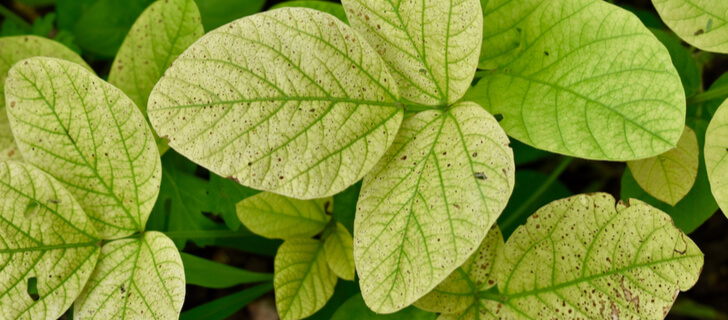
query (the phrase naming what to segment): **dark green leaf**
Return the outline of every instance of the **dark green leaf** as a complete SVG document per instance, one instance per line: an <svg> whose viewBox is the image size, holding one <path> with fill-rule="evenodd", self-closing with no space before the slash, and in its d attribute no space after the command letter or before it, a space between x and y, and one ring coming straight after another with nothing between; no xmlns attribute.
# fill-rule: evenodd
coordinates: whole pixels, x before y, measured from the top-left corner
<svg viewBox="0 0 728 320"><path fill-rule="evenodd" d="M268 274L253 272L229 266L182 252L180 253L184 267L186 282L188 284L196 285L209 288L226 288L241 284L269 281L273 280L273 274Z"/></svg>
<svg viewBox="0 0 728 320"><path fill-rule="evenodd" d="M265 283L215 300L187 311L181 314L180 320L194 320L203 319L210 320L225 319L256 299L273 289L272 283Z"/></svg>
<svg viewBox="0 0 728 320"><path fill-rule="evenodd" d="M437 318L437 314L421 310L411 306L393 314L377 314L370 310L365 304L361 294L357 294L346 301L334 314L331 320L386 320L433 320Z"/></svg>
<svg viewBox="0 0 728 320"><path fill-rule="evenodd" d="M244 1L234 0L196 0L202 19L203 25L206 32L210 31L239 18L257 13L261 10L266 0L248 0Z"/></svg>
<svg viewBox="0 0 728 320"><path fill-rule="evenodd" d="M154 1L148 0L98 0L90 6L79 16L78 20L73 29L74 34L80 47L93 53L108 57L113 57L119 48L129 30L138 17L147 6Z"/></svg>
<svg viewBox="0 0 728 320"><path fill-rule="evenodd" d="M223 178L211 172L208 188L209 200L209 206L212 213L219 216L223 219L230 230L237 230L241 225L240 219L238 218L235 205L243 199L250 197L259 193L261 191L246 187L229 179Z"/></svg>
<svg viewBox="0 0 728 320"><path fill-rule="evenodd" d="M334 203L333 214L334 220L345 226L349 232L353 234L353 228L356 209L356 206L361 188L362 182L359 181L338 194L334 195Z"/></svg>
<svg viewBox="0 0 728 320"><path fill-rule="evenodd" d="M701 82L700 75L697 64L691 55L690 51L682 45L681 41L674 35L659 29L649 29L666 48L667 48L673 63L681 79L687 97L694 95L700 87Z"/></svg>

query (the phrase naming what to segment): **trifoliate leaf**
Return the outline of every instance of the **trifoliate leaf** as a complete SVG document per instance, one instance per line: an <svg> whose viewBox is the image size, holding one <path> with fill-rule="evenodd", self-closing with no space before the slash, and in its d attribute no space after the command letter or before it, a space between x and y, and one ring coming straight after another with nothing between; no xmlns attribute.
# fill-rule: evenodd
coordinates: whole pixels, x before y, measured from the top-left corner
<svg viewBox="0 0 728 320"><path fill-rule="evenodd" d="M325 238L324 247L326 255L326 259L330 268L336 275L345 280L349 280L353 281L355 278L355 267L353 255L353 242L351 234L348 231L343 225L337 222L333 227L330 234Z"/></svg>
<svg viewBox="0 0 728 320"><path fill-rule="evenodd" d="M21 61L10 70L5 88L10 122L17 142L25 160L52 174L74 195L91 219L103 239L123 237L143 230L159 191L161 168L159 156L151 131L139 109L120 91L77 64L52 58L37 57Z"/></svg>
<svg viewBox="0 0 728 320"><path fill-rule="evenodd" d="M180 255L173 242L162 233L150 231L137 238L112 241L103 246L98 264L82 293L74 305L74 319L178 319L185 296L185 274Z"/></svg>
<svg viewBox="0 0 728 320"><path fill-rule="evenodd" d="M406 119L393 145L375 168L364 180L358 204L355 223L354 254L363 296L369 307L377 313L392 313L411 304L430 291L472 255L504 208L513 189L515 168L508 138L493 117L477 104L466 102L455 105L445 112L433 110L419 113Z"/></svg>
<svg viewBox="0 0 728 320"><path fill-rule="evenodd" d="M207 34L184 52L167 71L151 94L148 112L151 121L159 135L171 139L169 145L183 155L220 176L233 178L246 186L301 199L323 198L341 191L363 177L376 163L393 141L403 115L402 108L397 107L397 88L384 63L374 50L349 27L331 15L304 8L283 8L241 19Z"/></svg>
<svg viewBox="0 0 728 320"><path fill-rule="evenodd" d="M302 319L308 317L324 306L333 293L337 280L337 276L329 268L326 261L323 245L320 240L300 238L286 240L279 248L274 261L274 281L276 305L281 320Z"/></svg>
<svg viewBox="0 0 728 320"><path fill-rule="evenodd" d="M679 201L690 191L697 177L699 161L699 150L697 137L694 131L686 126L682 136L678 142L677 147L657 156L645 159L626 162L635 179L641 187L651 195L660 200L674 206Z"/></svg>
<svg viewBox="0 0 728 320"><path fill-rule="evenodd" d="M0 307L3 319L57 319L66 311L81 292L97 261L99 254L99 239L96 231L78 203L63 185L47 174L30 165L13 162L0 162L0 240ZM34 278L38 296L32 297L29 293L29 284Z"/></svg>
<svg viewBox="0 0 728 320"><path fill-rule="evenodd" d="M704 151L705 155L705 163L712 192L723 213L728 217L728 163L726 155L728 151L728 99L716 111L708 127L706 134Z"/></svg>
<svg viewBox="0 0 728 320"><path fill-rule="evenodd" d="M328 13L336 17L342 21L348 24L348 20L344 9L341 4L326 1L304 0L295 0L293 1L286 1L273 5L269 10L276 9L286 7L300 7L309 8Z"/></svg>
<svg viewBox="0 0 728 320"><path fill-rule="evenodd" d="M25 36L4 37L0 38L0 160L19 160L21 156L16 144L9 124L5 107L5 98L4 85L8 72L13 65L19 61L30 57L41 56L53 57L66 60L77 63L90 70L90 68L80 56L63 45L57 42L44 38L29 35Z"/></svg>
<svg viewBox="0 0 728 320"><path fill-rule="evenodd" d="M239 202L236 207L239 219L246 227L256 234L268 238L289 239L299 237L311 237L322 231L330 219L328 213L334 200L330 197L322 201L314 200L298 200L267 192L263 192Z"/></svg>
<svg viewBox="0 0 728 320"><path fill-rule="evenodd" d="M610 160L632 160L658 155L674 147L683 131L685 115L685 98L680 79L665 48L635 16L624 10L601 0L546 0L516 27L521 30L521 43L517 54L480 80L465 98L478 102L493 114L503 114L501 125L510 136L530 145L553 152L591 159Z"/></svg>
<svg viewBox="0 0 728 320"><path fill-rule="evenodd" d="M728 53L728 2L721 0L651 0L658 13L666 25L676 33L681 38L693 46L702 50L723 53Z"/></svg>
<svg viewBox="0 0 728 320"><path fill-rule="evenodd" d="M483 41L480 54L479 68L484 69L496 69L501 63L510 61L513 55L517 54L522 40L522 29L516 27L537 8L545 0L481 0L484 19L483 32Z"/></svg>
<svg viewBox="0 0 728 320"><path fill-rule="evenodd" d="M435 106L449 105L459 100L470 86L478 63L483 29L483 19L479 0L449 1L439 1L429 2L422 0L404 2L389 0L344 0L342 2L351 25L370 43L390 66L403 98L416 103Z"/></svg>

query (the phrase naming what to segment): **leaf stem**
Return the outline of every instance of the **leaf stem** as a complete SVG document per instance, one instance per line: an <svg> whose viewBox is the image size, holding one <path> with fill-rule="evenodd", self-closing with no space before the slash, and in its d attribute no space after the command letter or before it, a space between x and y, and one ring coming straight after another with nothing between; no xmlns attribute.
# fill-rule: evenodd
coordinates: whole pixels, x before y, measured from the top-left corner
<svg viewBox="0 0 728 320"><path fill-rule="evenodd" d="M527 214L526 210L545 193L571 163L573 159L572 157L564 157L555 169L551 173L540 187L525 200L514 212L504 219L502 223L498 223L501 229L509 229L522 215Z"/></svg>
<svg viewBox="0 0 728 320"><path fill-rule="evenodd" d="M32 26L26 21L9 9L4 6L0 4L0 16L2 16L6 18L7 19L12 20L22 27L24 29L28 30L32 29Z"/></svg>
<svg viewBox="0 0 728 320"><path fill-rule="evenodd" d="M692 105L702 103L708 101L726 96L728 96L728 85L723 85L698 94L691 97L687 100L687 104Z"/></svg>

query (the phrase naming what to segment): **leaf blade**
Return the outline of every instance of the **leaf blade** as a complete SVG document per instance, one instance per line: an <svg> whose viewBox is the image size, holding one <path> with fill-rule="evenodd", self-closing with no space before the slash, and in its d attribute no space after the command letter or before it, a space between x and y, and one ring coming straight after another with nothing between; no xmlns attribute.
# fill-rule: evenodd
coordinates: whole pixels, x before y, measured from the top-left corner
<svg viewBox="0 0 728 320"><path fill-rule="evenodd" d="M335 228L327 238L325 238L324 247L327 262L329 267L336 275L345 280L355 281L355 266L353 254L353 247L352 236L342 224L337 222L332 228Z"/></svg>
<svg viewBox="0 0 728 320"><path fill-rule="evenodd" d="M243 200L236 205L238 216L241 222L254 233L270 239L288 239L300 237L307 238L315 235L322 231L330 219L326 212L328 206L332 205L332 198L317 200L298 200L267 192L263 192Z"/></svg>
<svg viewBox="0 0 728 320"><path fill-rule="evenodd" d="M728 99L717 110L709 124L706 133L704 152L705 156L705 163L712 192L723 213L728 217L728 188L726 188L725 178L728 171L728 163L725 159L725 153L728 152L728 142L726 138L726 132L725 128L728 121Z"/></svg>
<svg viewBox="0 0 728 320"><path fill-rule="evenodd" d="M728 5L725 1L705 0L692 1L680 0L652 0L652 3L665 24L677 34L681 38L690 44L702 50L721 53L728 53L728 41L724 39L728 36Z"/></svg>

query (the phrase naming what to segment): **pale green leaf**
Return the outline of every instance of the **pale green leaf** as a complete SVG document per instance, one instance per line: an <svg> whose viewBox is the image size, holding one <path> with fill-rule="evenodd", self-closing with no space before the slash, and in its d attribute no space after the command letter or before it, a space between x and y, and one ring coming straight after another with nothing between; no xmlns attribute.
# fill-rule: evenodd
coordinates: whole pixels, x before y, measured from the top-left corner
<svg viewBox="0 0 728 320"><path fill-rule="evenodd" d="M96 231L78 203L63 186L49 175L30 165L16 162L0 162L0 240L0 301L1 319L57 319L68 309L81 291L95 265L99 255L99 239ZM38 292L37 302L28 294L28 282L35 278Z"/></svg>
<svg viewBox="0 0 728 320"><path fill-rule="evenodd" d="M481 79L466 97L480 103L493 114L503 114L500 123L510 136L535 147L553 152L591 159L610 160L632 160L658 155L674 147L683 131L685 115L685 97L681 82L667 50L643 24L631 13L600 0L576 0L568 1L546 0L518 24L521 34L521 43L517 54Z"/></svg>
<svg viewBox="0 0 728 320"><path fill-rule="evenodd" d="M479 68L484 69L496 69L500 64L510 61L514 55L518 54L518 50L521 46L522 34L522 30L516 27L533 12L544 0L481 0L484 19L483 32L483 39L479 61Z"/></svg>
<svg viewBox="0 0 728 320"><path fill-rule="evenodd" d="M302 7L309 8L328 13L336 17L342 21L348 24L348 20L344 9L341 4L327 1L305 0L295 0L293 1L285 1L274 5L269 9L276 9L286 7Z"/></svg>
<svg viewBox="0 0 728 320"><path fill-rule="evenodd" d="M471 256L505 207L514 185L514 162L508 139L496 120L481 107L471 102L456 104L446 112L433 110L419 113L406 119L393 145L380 162L364 180L357 208L355 224L354 255L364 299L372 310L379 313L392 313L411 304L430 291Z"/></svg>
<svg viewBox="0 0 728 320"><path fill-rule="evenodd" d="M108 239L126 236L143 230L151 210L158 195L161 177L161 168L159 156L152 133L139 109L119 90L100 79L77 64L51 58L30 58L20 62L11 69L5 86L9 118L17 142L25 160L52 174L74 195L91 219L102 238Z"/></svg>
<svg viewBox="0 0 728 320"><path fill-rule="evenodd" d="M728 99L716 111L710 123L706 132L705 145L704 150L706 167L711 187L712 193L724 214L728 217L728 161L726 161L728 152Z"/></svg>
<svg viewBox="0 0 728 320"><path fill-rule="evenodd" d="M449 105L459 100L470 86L478 63L483 29L483 18L479 0L447 1L428 2L424 0L410 1L380 0L342 0L350 23L377 51L390 66L403 98L416 103L435 106Z"/></svg>
<svg viewBox="0 0 728 320"><path fill-rule="evenodd" d="M337 276L329 268L326 261L323 244L318 240L312 239L296 238L284 242L279 248L274 261L274 281L276 305L281 320L302 319L311 315L324 306L333 293L337 280Z"/></svg>
<svg viewBox="0 0 728 320"><path fill-rule="evenodd" d="M326 255L326 259L330 268L336 275L345 280L349 280L353 281L355 278L355 267L353 255L353 242L351 234L348 231L342 224L337 222L333 227L331 234L324 240L324 247Z"/></svg>
<svg viewBox="0 0 728 320"><path fill-rule="evenodd" d="M721 0L651 0L660 16L666 25L671 29L681 38L691 45L702 50L723 53L728 53L728 2Z"/></svg>
<svg viewBox="0 0 728 320"><path fill-rule="evenodd" d="M334 200L330 197L323 201L313 200L301 200L289 198L284 196L267 192L263 192L240 201L236 206L238 217L243 224L254 233L267 238L288 239L299 237L311 237L321 232L329 221L331 217L326 213Z"/></svg>
<svg viewBox="0 0 728 320"><path fill-rule="evenodd" d="M220 176L233 178L246 186L301 199L323 198L341 191L363 177L376 163L393 141L403 115L395 82L388 72L386 65L370 46L349 27L331 15L304 8L281 8L241 19L208 33L183 53L167 71L151 94L148 112L151 121L159 135L171 139L169 145L183 155Z"/></svg>
<svg viewBox="0 0 728 320"><path fill-rule="evenodd" d="M651 195L660 200L674 206L678 202L690 191L697 177L699 161L699 148L696 134L693 130L686 126L682 136L678 142L677 147L655 157L627 162L629 168L638 184Z"/></svg>
<svg viewBox="0 0 728 320"><path fill-rule="evenodd" d="M136 238L118 240L107 243L102 248L98 264L82 293L74 305L74 319L178 319L185 296L185 277L181 258L173 242L162 233L150 231Z"/></svg>
<svg viewBox="0 0 728 320"><path fill-rule="evenodd" d="M13 137L7 117L7 113L5 109L5 101L4 84L9 70L16 62L30 57L41 56L53 57L62 59L77 63L90 70L90 68L80 56L63 45L55 41L40 37L28 35L26 36L0 37L0 160L20 160L21 156Z"/></svg>

